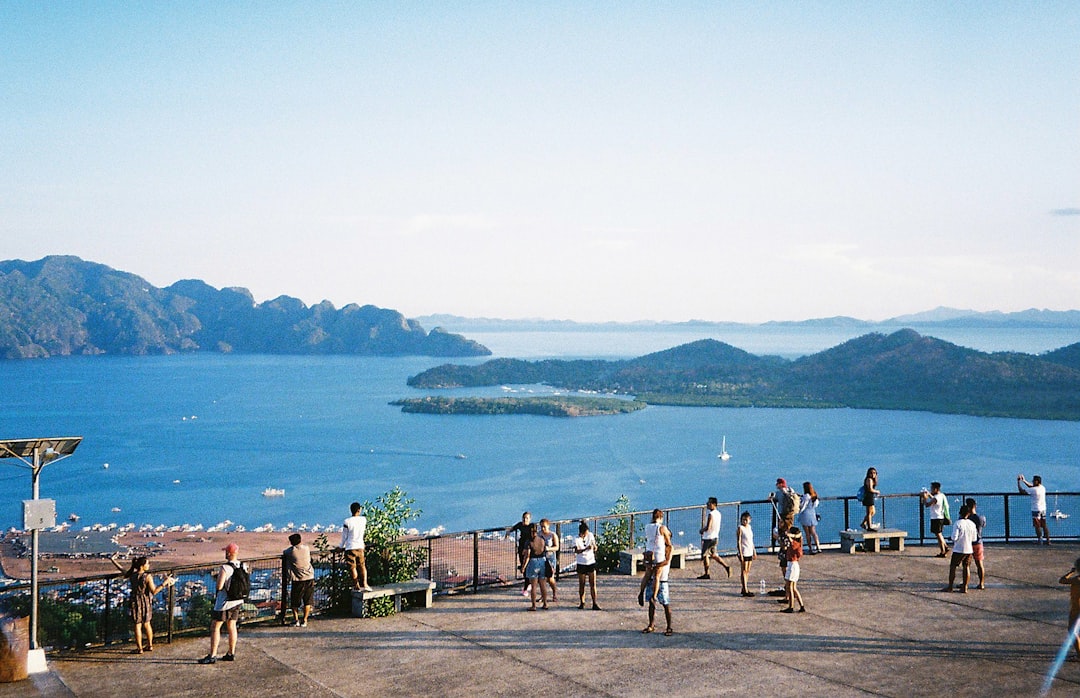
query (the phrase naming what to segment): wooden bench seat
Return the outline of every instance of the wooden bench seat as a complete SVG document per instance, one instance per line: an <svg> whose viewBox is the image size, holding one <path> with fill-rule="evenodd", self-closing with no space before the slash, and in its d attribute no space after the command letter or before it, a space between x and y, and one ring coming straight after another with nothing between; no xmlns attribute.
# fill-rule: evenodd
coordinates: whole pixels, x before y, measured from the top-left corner
<svg viewBox="0 0 1080 698"><path fill-rule="evenodd" d="M351 591L352 598L351 607L353 617L367 617L364 601L377 598L388 597L393 597L395 612L401 612L401 601L403 597L407 598L412 606L430 608L433 602L433 592L436 587L435 582L423 579L415 579L409 581L373 587L371 591L355 590Z"/></svg>
<svg viewBox="0 0 1080 698"><path fill-rule="evenodd" d="M619 556L619 572L623 574L636 575L638 572L638 566L642 563L644 556L645 548L633 548L620 551ZM673 569L683 569L689 550L688 546L673 546L672 555L670 566Z"/></svg>
<svg viewBox="0 0 1080 698"><path fill-rule="evenodd" d="M899 551L904 551L904 541L908 534L905 530L883 528L874 530L852 529L840 531L840 545L842 553L855 554L855 542L862 542L864 552L880 552L882 539L887 539L890 550Z"/></svg>

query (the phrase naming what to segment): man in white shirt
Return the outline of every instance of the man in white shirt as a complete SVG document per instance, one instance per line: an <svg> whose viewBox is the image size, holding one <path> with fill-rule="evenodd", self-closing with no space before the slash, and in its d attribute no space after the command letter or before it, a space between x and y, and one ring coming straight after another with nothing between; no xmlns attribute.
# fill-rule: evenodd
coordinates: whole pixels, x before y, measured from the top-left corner
<svg viewBox="0 0 1080 698"><path fill-rule="evenodd" d="M953 549L950 564L948 586L941 591L948 592L953 592L956 572L958 566L963 565L962 584L958 591L962 593L967 593L970 574L970 568L973 551L973 544L978 536L978 530L974 522L968 518L970 511L969 507L965 504L960 511L959 517L953 525Z"/></svg>
<svg viewBox="0 0 1080 698"><path fill-rule="evenodd" d="M1028 494L1031 499L1031 508L1033 524L1037 537L1037 543L1041 543L1045 534L1045 544L1050 546L1050 538L1046 518L1046 490L1042 483L1041 476L1037 475L1033 476L1032 482L1028 482L1020 473L1017 479L1017 483L1019 492Z"/></svg>
<svg viewBox="0 0 1080 698"><path fill-rule="evenodd" d="M731 577L731 567L717 554L717 548L721 525L721 514L718 509L718 501L716 497L709 497L706 506L706 518L705 525L698 531L701 535L701 558L705 572L697 579L710 579L710 563L713 559L724 567L729 578Z"/></svg>
<svg viewBox="0 0 1080 698"><path fill-rule="evenodd" d="M932 481L929 493L924 489L921 495L922 503L929 507L930 527L931 533L935 535L938 541L939 549L937 557L946 558L947 547L943 532L946 518L947 502L945 496L941 491L941 483Z"/></svg>
<svg viewBox="0 0 1080 698"><path fill-rule="evenodd" d="M211 616L210 641L210 653L197 661L201 664L214 664L219 660L216 656L220 641L220 633L222 625L226 626L228 637L228 651L220 659L224 661L234 661L238 632L237 626L244 599L229 599L229 590L232 575L244 564L237 562L238 545L230 542L224 549L226 561L216 573L216 587L215 602Z"/></svg>
<svg viewBox="0 0 1080 698"><path fill-rule="evenodd" d="M364 536L366 528L366 518L361 514L362 508L359 502L353 502L350 507L352 515L344 521L340 548L344 550L345 558L352 580L354 590L372 591L371 587L367 583L367 574L365 560L365 551Z"/></svg>

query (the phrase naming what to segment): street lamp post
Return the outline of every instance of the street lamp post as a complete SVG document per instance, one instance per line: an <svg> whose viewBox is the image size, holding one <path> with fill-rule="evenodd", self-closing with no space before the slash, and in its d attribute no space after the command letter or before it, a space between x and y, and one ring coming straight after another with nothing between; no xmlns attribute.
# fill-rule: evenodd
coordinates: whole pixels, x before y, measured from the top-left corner
<svg viewBox="0 0 1080 698"><path fill-rule="evenodd" d="M31 582L30 651L41 655L41 670L45 670L43 652L38 644L38 576L39 532L41 528L55 524L55 505L51 500L51 524L49 507L41 507L47 500L40 500L40 473L44 466L72 455L83 437L60 437L54 438L0 440L0 458L13 458L31 471L32 499L24 502L24 527L31 529Z"/></svg>

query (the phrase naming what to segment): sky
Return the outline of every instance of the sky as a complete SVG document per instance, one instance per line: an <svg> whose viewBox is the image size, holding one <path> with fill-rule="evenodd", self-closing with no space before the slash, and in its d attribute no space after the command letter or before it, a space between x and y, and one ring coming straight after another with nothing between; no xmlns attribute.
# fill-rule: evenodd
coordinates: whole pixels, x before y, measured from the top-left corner
<svg viewBox="0 0 1080 698"><path fill-rule="evenodd" d="M1080 2L981 2L28 2L0 2L0 258L29 260L64 253L140 275L158 287L194 277L219 288L245 286L259 302L287 294L309 303L372 304L415 316L442 312L470 317L568 319L582 321L689 320L760 322L846 315L874 321L942 306L1001 311L1080 308Z"/></svg>

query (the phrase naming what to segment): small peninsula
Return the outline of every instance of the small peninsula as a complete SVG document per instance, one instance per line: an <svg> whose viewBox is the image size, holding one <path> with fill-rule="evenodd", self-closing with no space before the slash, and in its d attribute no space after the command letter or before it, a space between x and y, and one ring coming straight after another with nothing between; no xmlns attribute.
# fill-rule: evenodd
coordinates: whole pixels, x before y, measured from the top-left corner
<svg viewBox="0 0 1080 698"><path fill-rule="evenodd" d="M560 417L578 417L623 414L639 410L647 406L644 401L615 398L602 398L571 396L537 396L524 398L510 397L485 398L477 397L430 397L402 399L389 404L399 406L407 413L453 415L490 415L523 414Z"/></svg>

